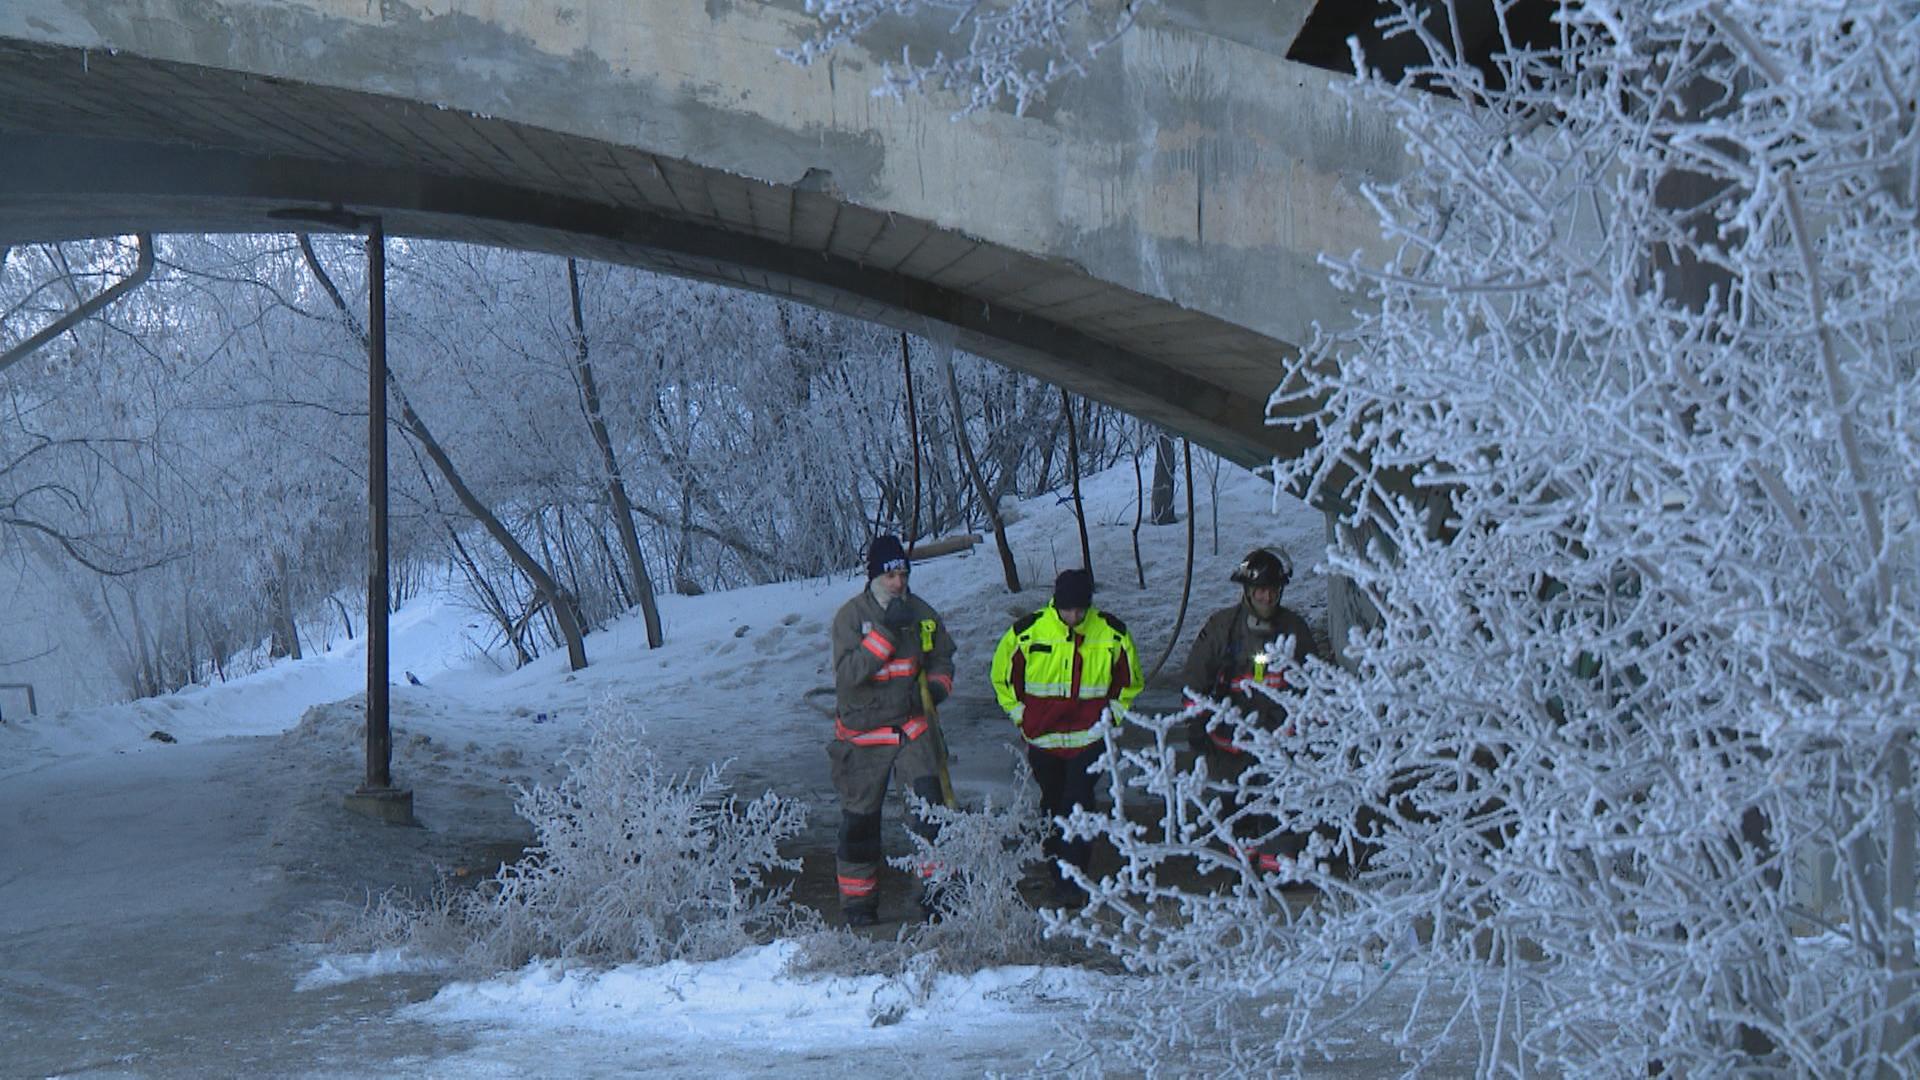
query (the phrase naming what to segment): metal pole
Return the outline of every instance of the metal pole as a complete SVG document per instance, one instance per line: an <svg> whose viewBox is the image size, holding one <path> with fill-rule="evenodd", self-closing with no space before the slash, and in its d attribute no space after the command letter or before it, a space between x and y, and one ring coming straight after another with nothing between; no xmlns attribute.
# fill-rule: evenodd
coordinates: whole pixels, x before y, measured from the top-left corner
<svg viewBox="0 0 1920 1080"><path fill-rule="evenodd" d="M389 722L389 558L386 383L385 265L383 224L377 217L369 221L367 240L368 340L368 488L370 535L367 600L367 628L366 791L391 790L391 738Z"/></svg>

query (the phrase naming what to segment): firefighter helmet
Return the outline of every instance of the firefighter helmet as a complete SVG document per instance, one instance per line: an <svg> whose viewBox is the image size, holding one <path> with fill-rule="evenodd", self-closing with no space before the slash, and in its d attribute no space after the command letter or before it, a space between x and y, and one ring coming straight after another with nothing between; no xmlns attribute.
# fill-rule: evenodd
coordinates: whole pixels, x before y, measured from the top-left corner
<svg viewBox="0 0 1920 1080"><path fill-rule="evenodd" d="M1283 548L1258 548L1249 553L1232 572L1231 580L1248 588L1269 588L1284 589L1290 580L1293 572L1292 562Z"/></svg>

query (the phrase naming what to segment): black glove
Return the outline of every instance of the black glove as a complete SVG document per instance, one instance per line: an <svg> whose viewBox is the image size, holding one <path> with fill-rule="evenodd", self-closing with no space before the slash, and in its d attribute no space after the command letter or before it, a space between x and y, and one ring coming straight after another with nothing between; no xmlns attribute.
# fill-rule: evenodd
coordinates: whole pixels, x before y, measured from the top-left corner
<svg viewBox="0 0 1920 1080"><path fill-rule="evenodd" d="M949 690L941 680L928 679L928 688L933 703L937 706L944 702L949 695Z"/></svg>
<svg viewBox="0 0 1920 1080"><path fill-rule="evenodd" d="M902 631L912 626L914 621L912 610L903 597L894 597L885 607L882 620L884 626L893 631Z"/></svg>

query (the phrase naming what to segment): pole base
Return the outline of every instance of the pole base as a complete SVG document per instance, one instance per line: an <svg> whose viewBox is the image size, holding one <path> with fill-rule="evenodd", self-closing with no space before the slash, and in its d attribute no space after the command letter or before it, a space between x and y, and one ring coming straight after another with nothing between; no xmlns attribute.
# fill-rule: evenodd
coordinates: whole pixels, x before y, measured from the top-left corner
<svg viewBox="0 0 1920 1080"><path fill-rule="evenodd" d="M388 788L382 789L371 789L362 787L344 796L345 807L351 812L384 821L390 824L412 826L419 824L413 814L413 792L409 789Z"/></svg>

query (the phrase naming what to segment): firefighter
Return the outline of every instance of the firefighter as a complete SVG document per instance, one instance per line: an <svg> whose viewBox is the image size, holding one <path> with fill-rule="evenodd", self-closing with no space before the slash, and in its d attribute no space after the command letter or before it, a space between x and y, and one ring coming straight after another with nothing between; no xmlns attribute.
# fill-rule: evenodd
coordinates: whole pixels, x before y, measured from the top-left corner
<svg viewBox="0 0 1920 1080"><path fill-rule="evenodd" d="M849 926L870 926L878 919L880 866L883 861L882 809L892 778L930 803L942 803L938 750L918 684L922 673L935 706L952 692L954 645L938 612L909 589L910 565L899 538L881 534L867 548L867 586L842 606L830 627L837 705L833 740L828 746L833 781L842 807L836 868L842 915ZM908 826L930 839L933 824L910 814ZM932 898L924 883L933 868L924 868L920 904L932 914Z"/></svg>
<svg viewBox="0 0 1920 1080"><path fill-rule="evenodd" d="M1283 548L1258 548L1248 554L1233 570L1231 580L1243 587L1239 601L1212 614L1199 631L1182 674L1190 708L1199 703L1196 695L1233 702L1255 726L1291 734L1293 721L1284 702L1288 686L1284 672L1288 659L1296 666L1318 652L1312 628L1302 616L1280 604L1280 599L1293 574L1293 563ZM1209 776L1231 787L1252 764L1246 752L1234 745L1233 732L1204 711L1189 721L1189 744L1207 762ZM1241 841L1241 853L1258 868L1272 872L1281 868L1280 857L1293 858L1305 847L1306 834L1281 831L1271 817L1248 815L1240 819L1234 832ZM1290 638L1290 652L1276 655L1268 650ZM1238 811L1230 797L1225 808L1230 815Z"/></svg>
<svg viewBox="0 0 1920 1080"><path fill-rule="evenodd" d="M1093 805L1094 779L1091 768L1104 751L1103 722L1119 723L1109 705L1128 707L1143 687L1143 675L1133 642L1122 620L1093 605L1094 580L1088 570L1067 570L1058 576L1049 605L1015 622L1001 638L992 661L991 678L997 699L1027 742L1027 758L1041 791L1041 809L1049 821ZM1044 846L1052 872L1051 901L1058 906L1076 906L1085 899L1080 887L1061 871L1062 862L1086 872L1091 850L1090 839L1066 840L1057 824L1050 824Z"/></svg>

